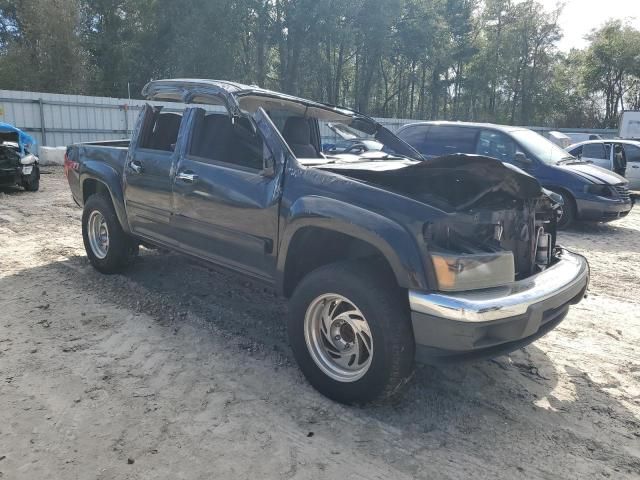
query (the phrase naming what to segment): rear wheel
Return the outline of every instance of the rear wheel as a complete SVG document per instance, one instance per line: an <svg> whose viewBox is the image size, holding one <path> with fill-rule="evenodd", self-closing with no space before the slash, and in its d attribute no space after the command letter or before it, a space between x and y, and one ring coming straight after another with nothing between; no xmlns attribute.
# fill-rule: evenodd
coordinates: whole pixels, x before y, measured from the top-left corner
<svg viewBox="0 0 640 480"><path fill-rule="evenodd" d="M562 197L563 201L563 205L560 209L557 221L557 225L559 229L565 229L569 227L575 220L576 214L576 209L575 202L572 196L566 192L559 190L553 190Z"/></svg>
<svg viewBox="0 0 640 480"><path fill-rule="evenodd" d="M85 203L82 220L82 229L84 246L91 264L100 272L110 274L122 271L133 259L138 253L138 244L123 231L116 214L110 198L101 193L91 196Z"/></svg>
<svg viewBox="0 0 640 480"><path fill-rule="evenodd" d="M290 343L296 359L306 378L319 392L332 399L346 404L360 404L388 399L398 393L411 375L414 365L415 347L407 301L394 283L387 280L375 269L361 262L341 262L319 268L304 278L293 294L289 307L288 330Z"/></svg>

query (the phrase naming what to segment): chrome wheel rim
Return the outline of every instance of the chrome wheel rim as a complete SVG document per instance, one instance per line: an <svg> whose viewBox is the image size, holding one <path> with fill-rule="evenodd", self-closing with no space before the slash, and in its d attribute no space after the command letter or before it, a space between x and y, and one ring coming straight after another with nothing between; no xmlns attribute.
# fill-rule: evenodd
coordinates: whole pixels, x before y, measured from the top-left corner
<svg viewBox="0 0 640 480"><path fill-rule="evenodd" d="M312 301L306 312L304 322L304 331L306 346L312 358L318 367L327 375L333 379L342 382L353 382L363 377L370 367L373 356L373 341L369 325L365 317L355 304L343 296L336 294L324 294Z"/></svg>
<svg viewBox="0 0 640 480"><path fill-rule="evenodd" d="M99 259L104 259L107 255L109 247L109 233L106 221L103 215L98 211L92 211L88 220L88 235L89 241L93 254Z"/></svg>

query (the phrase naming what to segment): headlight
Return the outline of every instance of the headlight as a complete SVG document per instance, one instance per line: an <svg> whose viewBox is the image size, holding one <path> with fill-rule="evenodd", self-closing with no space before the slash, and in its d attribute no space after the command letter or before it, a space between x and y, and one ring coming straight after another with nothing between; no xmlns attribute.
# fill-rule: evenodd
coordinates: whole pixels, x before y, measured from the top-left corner
<svg viewBox="0 0 640 480"><path fill-rule="evenodd" d="M36 163L37 159L34 154L30 154L25 156L20 159L20 163L23 165L31 165L35 163Z"/></svg>
<svg viewBox="0 0 640 480"><path fill-rule="evenodd" d="M607 185L595 184L585 186L586 192L592 194L603 197L613 197L613 192L610 186Z"/></svg>
<svg viewBox="0 0 640 480"><path fill-rule="evenodd" d="M471 254L464 254L433 252L430 255L434 268L439 290L444 291L462 291L489 288L505 285L515 281L515 265L512 252L506 252Z"/></svg>

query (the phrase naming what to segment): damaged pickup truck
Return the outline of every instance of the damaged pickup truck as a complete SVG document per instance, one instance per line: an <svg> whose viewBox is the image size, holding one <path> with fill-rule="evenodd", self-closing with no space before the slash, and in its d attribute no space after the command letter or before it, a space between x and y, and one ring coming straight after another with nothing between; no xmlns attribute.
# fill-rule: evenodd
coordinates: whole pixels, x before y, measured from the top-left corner
<svg viewBox="0 0 640 480"><path fill-rule="evenodd" d="M72 145L67 150L65 169L74 199L83 208L82 233L87 254L94 267L105 274L121 271L137 252L140 244L163 247L240 272L271 284L289 300L288 333L294 356L309 382L324 395L347 404L382 400L398 392L411 374L416 360L469 359L508 353L537 339L561 323L571 305L583 299L590 275L586 259L556 245L557 203L542 190L537 181L517 168L488 157L455 155L424 162L419 153L372 119L358 113L254 87L220 80L152 80L142 92L150 101L175 102L170 110L146 105L130 141ZM385 145L384 151L330 155L321 154L320 127L324 123L340 123L361 131Z"/></svg>

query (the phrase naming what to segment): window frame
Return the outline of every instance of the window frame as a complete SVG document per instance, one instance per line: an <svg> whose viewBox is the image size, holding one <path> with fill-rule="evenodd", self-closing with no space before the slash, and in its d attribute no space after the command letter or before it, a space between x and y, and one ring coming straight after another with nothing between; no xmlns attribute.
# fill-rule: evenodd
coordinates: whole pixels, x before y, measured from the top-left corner
<svg viewBox="0 0 640 480"><path fill-rule="evenodd" d="M189 109L194 111L190 125L190 131L185 145L184 158L198 163L204 165L209 165L260 175L264 173L266 169L266 159L269 157L264 154L268 152L270 156L273 156L271 149L258 128L255 129L255 133L260 139L262 143L262 168L256 168L232 162L204 157L191 153L192 145L195 137L195 133L198 127L198 123L204 120L206 113L200 117L195 116L195 111L199 109L197 107ZM212 113L216 115L223 115L229 117L228 113ZM247 115L246 118L255 125L252 117Z"/></svg>
<svg viewBox="0 0 640 480"><path fill-rule="evenodd" d="M621 144L624 150L626 158L627 163L631 162L636 163L640 163L640 146L635 145L627 143L623 143ZM628 154L627 151L627 147L630 147L637 152L635 157L634 159L630 159Z"/></svg>
<svg viewBox="0 0 640 480"><path fill-rule="evenodd" d="M482 128L472 125L466 125L444 124L437 125L431 124L426 135L425 145L433 145L432 137L433 133L439 130L449 129L461 131L469 131L473 132L473 140L471 144L472 146L472 152L459 150L454 152L447 152L434 154L432 153L425 153L425 155L436 158L438 157L459 154L474 154L477 150L479 135ZM458 138L456 137L448 137L451 138Z"/></svg>
<svg viewBox="0 0 640 480"><path fill-rule="evenodd" d="M609 155L607 155L607 149L604 143L587 143L582 145L582 157L584 158L600 160L610 160L610 153L612 147L609 148ZM599 157L591 156L585 154L585 147L594 147L596 146L600 147L603 156Z"/></svg>
<svg viewBox="0 0 640 480"><path fill-rule="evenodd" d="M476 147L476 154L482 154L478 152L480 145L482 134L486 132L488 134L492 135L496 135L505 139L512 143L514 147L513 157L507 160L495 157L489 157L491 158L520 167L520 164L516 160L516 154L520 152L524 153L523 149L519 142L511 136L505 132L496 129L486 128L480 128L477 136Z"/></svg>
<svg viewBox="0 0 640 480"><path fill-rule="evenodd" d="M143 121L139 135L136 150L172 157L179 149L180 137L180 132L185 128L186 114L188 109L184 109L181 113L172 111L168 111L165 113L178 113L181 117L181 122L178 128L174 150L164 150L152 148L144 145L152 139L153 127L156 125L158 117L162 114L163 106L154 106L148 111L151 115L151 121L146 115Z"/></svg>

